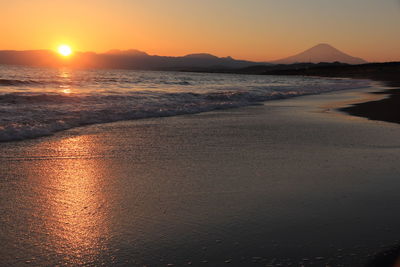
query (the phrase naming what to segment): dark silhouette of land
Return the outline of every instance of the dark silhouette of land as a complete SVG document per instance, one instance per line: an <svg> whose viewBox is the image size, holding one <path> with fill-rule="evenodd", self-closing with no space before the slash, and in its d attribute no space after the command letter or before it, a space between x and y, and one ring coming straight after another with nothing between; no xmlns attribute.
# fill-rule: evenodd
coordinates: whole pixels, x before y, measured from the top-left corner
<svg viewBox="0 0 400 267"><path fill-rule="evenodd" d="M366 267L395 267L399 266L400 262L400 256L399 258L400 252L400 246L398 245L384 251L377 253L370 262L367 263Z"/></svg>
<svg viewBox="0 0 400 267"><path fill-rule="evenodd" d="M293 75L312 76L335 77L341 77L363 79L369 79L388 82L395 82L400 80L400 62L372 63L356 65L345 64L338 62L333 63L320 63L316 64L308 63L303 63L287 65L261 66L254 66L246 68L238 69L237 73L272 75Z"/></svg>
<svg viewBox="0 0 400 267"><path fill-rule="evenodd" d="M360 64L367 63L365 60L360 58L351 56L335 48L328 44L319 44L305 51L290 57L275 61L270 63L285 64L289 64L306 62L310 63L329 62L336 62L334 61L350 64Z"/></svg>
<svg viewBox="0 0 400 267"><path fill-rule="evenodd" d="M174 70L197 71L220 71L244 68L249 66L297 63L305 62L309 63L328 62L328 63L339 62L350 64L355 64L366 63L362 59L353 57L346 54L327 44L319 44L297 55L270 63L264 62L256 62L244 60L238 60L231 57L219 57L205 53L191 54L179 57L160 56L156 55L150 55L145 52L137 50L111 50L105 53L81 52L74 53L71 57L63 58L54 51L46 50L15 51L11 50L4 51L0 51L0 64L55 67L66 66L81 68L131 69L152 70Z"/></svg>
<svg viewBox="0 0 400 267"><path fill-rule="evenodd" d="M297 75L310 76L333 77L364 79L369 79L382 82L386 85L394 88L384 91L376 92L376 94L386 94L389 96L381 100L355 104L351 106L340 109L352 115L363 117L373 120L378 120L397 123L400 123L400 62L390 62L388 63L375 63L356 65L350 65L339 63L301 64L270 66L257 66L241 69L236 72L240 73L270 75Z"/></svg>
<svg viewBox="0 0 400 267"><path fill-rule="evenodd" d="M192 54L180 57L173 57L150 55L144 52L136 50L130 50L124 51L116 50L112 50L108 52L99 54L91 52L76 52L70 57L64 58L52 51L46 50L33 50L31 51L0 51L0 64L9 65L20 65L33 66L52 67L67 66L79 68L90 68L95 69L99 68L112 69L129 69L152 70L178 70L183 69L196 71L201 70L232 69L244 68L249 66L262 64L264 65L269 63L261 63L243 60L237 60L230 57L219 57L209 54Z"/></svg>

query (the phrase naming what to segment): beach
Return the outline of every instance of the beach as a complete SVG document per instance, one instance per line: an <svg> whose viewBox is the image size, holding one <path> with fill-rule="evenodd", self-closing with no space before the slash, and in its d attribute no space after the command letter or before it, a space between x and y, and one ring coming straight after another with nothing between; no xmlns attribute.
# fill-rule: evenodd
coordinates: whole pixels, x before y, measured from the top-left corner
<svg viewBox="0 0 400 267"><path fill-rule="evenodd" d="M391 86L388 90L374 92L375 95L384 95L384 97L378 100L374 101L369 101L361 103L358 103L349 107L342 108L341 110L347 112L352 115L363 117L373 120L381 121L385 121L395 123L400 123L399 109L400 99L400 82L393 82L388 84Z"/></svg>
<svg viewBox="0 0 400 267"><path fill-rule="evenodd" d="M400 127L396 124L350 116L335 109L369 97L369 92L379 91L378 87L299 97L265 102L261 105L164 118L157 118L93 125L59 132L52 136L22 141L2 143L0 152L1 196L0 221L1 265L8 266L103 265L132 266L363 266L373 258L373 254L397 246L399 237L398 192L400 167L397 160L400 155Z"/></svg>
<svg viewBox="0 0 400 267"><path fill-rule="evenodd" d="M384 95L380 99L361 102L351 106L340 109L352 115L368 118L372 120L400 123L399 109L400 99L399 95L400 79L400 62L387 62L385 63L374 63L358 65L345 65L335 66L335 64L323 66L316 65L296 68L298 69L284 67L280 70L264 71L263 74L315 76L320 77L333 77L359 79L366 79L378 82L381 89L373 93L377 95Z"/></svg>

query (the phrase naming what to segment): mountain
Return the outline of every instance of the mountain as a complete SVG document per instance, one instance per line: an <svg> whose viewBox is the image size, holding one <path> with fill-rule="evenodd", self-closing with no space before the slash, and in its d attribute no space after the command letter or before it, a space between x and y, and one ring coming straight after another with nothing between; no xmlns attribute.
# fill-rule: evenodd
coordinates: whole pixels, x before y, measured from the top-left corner
<svg viewBox="0 0 400 267"><path fill-rule="evenodd" d="M200 59L198 58L207 59L214 59L219 58L211 54L205 53L197 53L195 54L189 54L184 56L184 58L195 58Z"/></svg>
<svg viewBox="0 0 400 267"><path fill-rule="evenodd" d="M147 56L149 55L145 52L138 50L134 49L124 50L114 49L106 52L105 54L116 55L124 55L141 56Z"/></svg>
<svg viewBox="0 0 400 267"><path fill-rule="evenodd" d="M293 56L272 62L271 63L281 64L304 63L310 63L331 62L338 62L352 64L360 64L367 63L366 61L360 58L354 57L344 53L328 44L319 44L303 52Z"/></svg>
<svg viewBox="0 0 400 267"><path fill-rule="evenodd" d="M266 63L263 63L234 59L230 57L219 57L209 54L204 53L196 54L191 54L180 57L174 57L151 55L141 51L132 49L133 50L111 50L105 53L98 54L91 52L76 52L69 58L62 58L56 53L50 50L28 51L0 51L0 64L36 66L48 66L52 67L63 66L68 66L82 68L99 68L122 69L162 70L206 71L211 71L225 69L237 69Z"/></svg>
<svg viewBox="0 0 400 267"><path fill-rule="evenodd" d="M179 57L170 57L166 56L150 55L145 52L133 49L129 50L111 50L105 53L81 52L76 52L69 58L63 58L53 51L47 50L15 51L10 50L6 51L0 51L0 64L55 67L66 66L81 68L131 69L152 70L204 71L217 72L219 71L228 72L232 70L253 67L259 69L268 68L275 64L338 62L352 64L358 64L367 63L363 59L352 57L342 52L327 44L320 44L297 55L273 62L269 63L238 60L231 57L218 57L211 54L203 53L191 54Z"/></svg>

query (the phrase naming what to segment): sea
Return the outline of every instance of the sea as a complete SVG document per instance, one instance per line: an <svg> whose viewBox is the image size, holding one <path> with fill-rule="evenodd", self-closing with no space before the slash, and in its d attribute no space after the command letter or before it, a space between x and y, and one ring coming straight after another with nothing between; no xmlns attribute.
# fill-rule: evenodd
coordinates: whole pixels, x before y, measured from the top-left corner
<svg viewBox="0 0 400 267"><path fill-rule="evenodd" d="M68 266L189 267L314 266L365 266L377 252L392 253L398 250L400 233L398 212L400 175L400 126L355 119L342 119L316 112L307 112L330 102L356 97L353 92L323 96L324 92L370 87L368 80L337 79L312 77L250 75L124 70L82 70L63 68L41 68L14 66L0 66L0 206L0 266ZM322 94L302 100L289 98L311 94ZM251 105L270 105L248 109L239 108ZM184 115L214 111L200 116Z"/></svg>
<svg viewBox="0 0 400 267"><path fill-rule="evenodd" d="M86 70L63 68L50 68L0 65L0 142L20 140L50 135L56 132L87 125L137 119L182 115L261 104L265 101L340 90L367 87L369 82L362 80L292 76L247 75L235 74L202 73L155 71L90 69Z"/></svg>

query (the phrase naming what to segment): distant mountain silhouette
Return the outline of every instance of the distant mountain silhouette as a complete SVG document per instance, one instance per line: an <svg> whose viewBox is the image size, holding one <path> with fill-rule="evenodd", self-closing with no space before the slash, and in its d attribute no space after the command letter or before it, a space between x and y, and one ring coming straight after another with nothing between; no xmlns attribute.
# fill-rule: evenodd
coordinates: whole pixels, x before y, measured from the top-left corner
<svg viewBox="0 0 400 267"><path fill-rule="evenodd" d="M145 52L133 49L129 50L111 50L105 53L81 52L76 52L69 58L63 58L53 51L47 50L38 50L18 51L8 50L0 51L0 64L55 67L64 66L68 66L82 68L99 68L122 69L161 70L202 71L216 72L221 71L229 72L230 70L247 68L252 66L257 67L262 65L267 67L273 64L309 63L332 62L339 62L351 64L358 64L367 63L363 59L352 57L342 52L327 44L320 44L297 55L269 63L233 59L232 57L218 57L212 54L204 53L191 54L180 57L170 57L166 56L150 55Z"/></svg>
<svg viewBox="0 0 400 267"><path fill-rule="evenodd" d="M76 52L69 58L61 58L57 53L48 50L30 51L0 51L0 64L22 65L35 66L69 66L83 68L104 68L127 69L158 70L182 70L189 71L193 70L198 71L204 70L235 69L256 65L265 64L256 62L241 60L237 60L230 57L219 57L209 54L204 53L196 54L191 54L181 57L173 57L150 55L142 51L131 49L133 50L111 50L105 53L99 54L91 52Z"/></svg>
<svg viewBox="0 0 400 267"><path fill-rule="evenodd" d="M279 60L271 62L272 63L281 64L304 63L310 63L331 62L338 62L352 64L360 64L367 63L366 61L360 58L354 57L344 53L328 44L319 44L303 52L296 55Z"/></svg>
<svg viewBox="0 0 400 267"><path fill-rule="evenodd" d="M126 55L143 56L147 56L149 55L145 52L138 50L134 49L124 50L114 49L106 52L105 54L118 55Z"/></svg>
<svg viewBox="0 0 400 267"><path fill-rule="evenodd" d="M207 59L214 59L219 58L211 54L205 53L198 53L196 54L189 54L184 56L184 58L196 58L200 59L198 58Z"/></svg>

